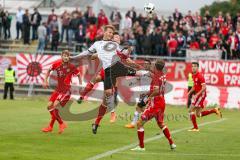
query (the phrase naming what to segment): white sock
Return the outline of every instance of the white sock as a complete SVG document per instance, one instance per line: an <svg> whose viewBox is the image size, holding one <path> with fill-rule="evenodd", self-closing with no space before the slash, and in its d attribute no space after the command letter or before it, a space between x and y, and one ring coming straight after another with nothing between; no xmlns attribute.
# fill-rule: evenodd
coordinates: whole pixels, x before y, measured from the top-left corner
<svg viewBox="0 0 240 160"><path fill-rule="evenodd" d="M133 119L131 123L132 125L136 125L137 122L139 118L139 112L135 111L134 114L134 115Z"/></svg>

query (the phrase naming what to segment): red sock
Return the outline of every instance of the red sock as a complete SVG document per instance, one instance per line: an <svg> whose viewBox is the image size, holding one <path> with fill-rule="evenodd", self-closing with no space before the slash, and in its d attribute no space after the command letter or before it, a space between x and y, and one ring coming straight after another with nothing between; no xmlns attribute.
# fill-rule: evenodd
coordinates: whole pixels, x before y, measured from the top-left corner
<svg viewBox="0 0 240 160"><path fill-rule="evenodd" d="M81 94L81 97L84 97L87 93L91 91L94 86L95 85L90 82L88 82L88 83L84 89Z"/></svg>
<svg viewBox="0 0 240 160"><path fill-rule="evenodd" d="M169 130L165 125L165 128L163 128L163 132L165 136L168 140L170 145L173 144L173 139L172 141L171 135Z"/></svg>
<svg viewBox="0 0 240 160"><path fill-rule="evenodd" d="M193 125L195 129L198 129L198 125L197 125L195 113L191 114L190 113L191 120Z"/></svg>
<svg viewBox="0 0 240 160"><path fill-rule="evenodd" d="M139 145L141 148L144 148L144 128L140 128L137 133L138 133Z"/></svg>
<svg viewBox="0 0 240 160"><path fill-rule="evenodd" d="M99 125L99 124L101 120L105 114L107 110L107 106L106 108L102 103L99 108L98 116L97 117L95 121L95 124Z"/></svg>
<svg viewBox="0 0 240 160"><path fill-rule="evenodd" d="M202 111L201 114L202 117L213 113L216 113L215 109L210 110Z"/></svg>
<svg viewBox="0 0 240 160"><path fill-rule="evenodd" d="M57 120L59 124L63 124L63 121L60 116L59 113L58 109L53 110L55 111L56 119Z"/></svg>
<svg viewBox="0 0 240 160"><path fill-rule="evenodd" d="M53 111L50 111L51 116L51 120L49 126L52 127L53 127L56 119L55 112L55 110L51 110Z"/></svg>

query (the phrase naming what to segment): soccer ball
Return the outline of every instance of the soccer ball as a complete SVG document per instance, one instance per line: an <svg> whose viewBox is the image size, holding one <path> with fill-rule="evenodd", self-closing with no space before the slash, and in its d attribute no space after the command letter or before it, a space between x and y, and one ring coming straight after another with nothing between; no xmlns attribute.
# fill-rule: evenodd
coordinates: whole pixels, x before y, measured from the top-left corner
<svg viewBox="0 0 240 160"><path fill-rule="evenodd" d="M155 5L152 3L148 3L144 5L144 11L148 14L152 14L153 13L155 9Z"/></svg>

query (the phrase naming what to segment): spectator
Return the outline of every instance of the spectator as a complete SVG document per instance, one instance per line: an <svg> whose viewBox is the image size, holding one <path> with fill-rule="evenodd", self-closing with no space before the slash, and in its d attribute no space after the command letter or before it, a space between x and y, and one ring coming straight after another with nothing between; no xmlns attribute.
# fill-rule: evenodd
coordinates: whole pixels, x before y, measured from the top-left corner
<svg viewBox="0 0 240 160"><path fill-rule="evenodd" d="M172 57L171 56L173 55L176 56L176 54L178 46L177 39L176 41L174 33L170 33L170 37L168 41L167 42L168 52L168 56Z"/></svg>
<svg viewBox="0 0 240 160"><path fill-rule="evenodd" d="M92 15L91 13L88 18L87 25L94 24L98 23L97 22L97 19L94 13L92 11Z"/></svg>
<svg viewBox="0 0 240 160"><path fill-rule="evenodd" d="M23 27L24 39L23 37L24 41L24 44L29 44L30 46L30 29L31 25L30 20L30 16L27 8L25 11L25 14L23 16Z"/></svg>
<svg viewBox="0 0 240 160"><path fill-rule="evenodd" d="M153 43L152 39L152 35L149 28L148 28L146 32L146 35L144 36L143 43L143 54L152 55L152 46L153 45L152 41Z"/></svg>
<svg viewBox="0 0 240 160"><path fill-rule="evenodd" d="M1 5L0 6L0 39L2 38L2 34L3 32L2 33L3 27L3 18L5 15L4 11Z"/></svg>
<svg viewBox="0 0 240 160"><path fill-rule="evenodd" d="M154 50L154 52L155 50L154 55L156 55L158 56L162 54L162 42L163 44L162 40L161 29L159 26L158 28L156 28L152 38L153 38L152 40L153 42Z"/></svg>
<svg viewBox="0 0 240 160"><path fill-rule="evenodd" d="M72 46L72 42L77 31L80 23L79 22L78 16L77 14L73 14L73 17L70 21L69 25L68 38L68 45L71 46Z"/></svg>
<svg viewBox="0 0 240 160"><path fill-rule="evenodd" d="M238 47L239 40L238 39L235 32L231 32L227 43L228 43L230 51L230 58L233 59L237 59L238 57L237 51Z"/></svg>
<svg viewBox="0 0 240 160"><path fill-rule="evenodd" d="M66 39L64 40L68 41L68 31L70 22L70 18L71 18L69 13L68 13L66 9L63 14L61 16L62 29L61 30L61 40L60 40L62 43L64 36L65 31L66 33Z"/></svg>
<svg viewBox="0 0 240 160"><path fill-rule="evenodd" d="M142 27L140 27L140 28L136 34L136 50L137 54L142 54L143 55L144 54L143 47L143 43L145 36L144 38L144 33Z"/></svg>
<svg viewBox="0 0 240 160"><path fill-rule="evenodd" d="M206 38L204 33L202 33L200 39L200 49L203 50L207 50L208 49L208 45L207 38Z"/></svg>
<svg viewBox="0 0 240 160"><path fill-rule="evenodd" d="M122 17L121 14L118 9L114 9L116 10L113 10L110 16L110 17L112 24L112 26L113 24L116 29L117 30L119 30L120 25Z"/></svg>
<svg viewBox="0 0 240 160"><path fill-rule="evenodd" d="M87 10L85 11L84 16L88 24L88 20L89 16L93 13L92 7L91 6L87 6Z"/></svg>
<svg viewBox="0 0 240 160"><path fill-rule="evenodd" d="M119 29L121 22L122 17L121 14L117 8L113 10L110 16L110 17L112 24L116 29L116 30L120 30Z"/></svg>
<svg viewBox="0 0 240 160"><path fill-rule="evenodd" d="M83 13L81 12L80 11L78 15L77 13L78 25L76 29L77 32L79 25L83 25L83 28L86 29L87 25L85 17L81 14Z"/></svg>
<svg viewBox="0 0 240 160"><path fill-rule="evenodd" d="M125 16L125 18L123 22L123 29L129 31L131 30L132 26L132 20L128 15L127 13Z"/></svg>
<svg viewBox="0 0 240 160"><path fill-rule="evenodd" d="M49 24L50 34L54 33L53 32L53 29L56 28L60 28L58 26L58 22L56 18L57 17L52 17L52 19Z"/></svg>
<svg viewBox="0 0 240 160"><path fill-rule="evenodd" d="M22 31L23 23L23 18L24 12L21 7L19 7L17 12L16 15L16 32L17 34L16 39L19 39L19 35L21 31L21 37L23 37Z"/></svg>
<svg viewBox="0 0 240 160"><path fill-rule="evenodd" d="M86 18L87 25L92 24L96 24L97 19L95 15L91 6L87 6L87 9L85 13L84 14L85 20Z"/></svg>
<svg viewBox="0 0 240 160"><path fill-rule="evenodd" d="M97 29L97 31L95 39L97 40L101 40L103 38L104 30L104 26L100 27L102 28Z"/></svg>
<svg viewBox="0 0 240 160"><path fill-rule="evenodd" d="M52 20L56 20L57 22L57 15L55 14L55 10L54 9L50 10L53 12L48 16L47 24L50 24Z"/></svg>
<svg viewBox="0 0 240 160"><path fill-rule="evenodd" d="M76 6L75 10L73 10L71 14L72 14L72 16L76 14L77 15L79 15L81 12L79 8L77 7Z"/></svg>
<svg viewBox="0 0 240 160"><path fill-rule="evenodd" d="M129 36L129 41L128 39L129 44L132 48L132 54L135 55L136 55L136 42L137 44L134 34L131 33Z"/></svg>
<svg viewBox="0 0 240 160"><path fill-rule="evenodd" d="M164 42L160 45L162 45L161 48L162 48L161 55L167 56L167 42L168 38L167 33L168 32L164 31L162 33L161 41Z"/></svg>
<svg viewBox="0 0 240 160"><path fill-rule="evenodd" d="M207 21L212 21L212 16L210 14L209 10L207 10L206 9L205 13L204 17L205 16Z"/></svg>
<svg viewBox="0 0 240 160"><path fill-rule="evenodd" d="M173 17L174 21L178 21L178 22L183 18L182 13L179 12L177 8L176 7L174 14L173 12Z"/></svg>
<svg viewBox="0 0 240 160"><path fill-rule="evenodd" d="M44 22L43 21L42 25L39 26L37 31L38 37L38 44L37 53L43 54L45 47L47 34L47 30L45 26L47 24Z"/></svg>
<svg viewBox="0 0 240 160"><path fill-rule="evenodd" d="M7 12L9 11L6 11L2 20L4 32L4 39L7 40L5 39L10 39L11 35L10 29L11 27L12 16Z"/></svg>
<svg viewBox="0 0 240 160"><path fill-rule="evenodd" d="M215 33L210 37L209 42L209 48L211 49L215 49L216 48L216 44L219 40L219 36Z"/></svg>
<svg viewBox="0 0 240 160"><path fill-rule="evenodd" d="M136 17L137 15L134 7L132 7L131 10L130 9L127 13L127 16L131 18L133 23L136 21Z"/></svg>
<svg viewBox="0 0 240 160"><path fill-rule="evenodd" d="M109 24L108 19L106 16L104 11L102 10L104 9L101 9L99 14L98 15L98 23L97 28L99 28L105 25L108 25Z"/></svg>
<svg viewBox="0 0 240 160"><path fill-rule="evenodd" d="M58 29L58 27L54 27L56 28L53 28L52 35L51 50L53 51L57 51L58 49L59 42L60 36Z"/></svg>
<svg viewBox="0 0 240 160"><path fill-rule="evenodd" d="M227 23L228 22L224 22L224 23L221 27L220 32L223 36L225 40L226 39L228 35L230 29Z"/></svg>
<svg viewBox="0 0 240 160"><path fill-rule="evenodd" d="M40 13L39 13L37 8L34 8L34 12L31 16L32 31L32 40L34 40L38 39L37 34L37 30L39 26L41 23L42 17Z"/></svg>
<svg viewBox="0 0 240 160"><path fill-rule="evenodd" d="M83 51L83 47L85 42L85 36L86 34L82 24L80 26L79 24L79 29L77 31L75 35L75 39L78 44L76 46L76 52L82 52Z"/></svg>
<svg viewBox="0 0 240 160"><path fill-rule="evenodd" d="M91 25L93 24L89 25L86 31L86 41L89 47L93 42L94 42L97 34L97 29L96 25Z"/></svg>
<svg viewBox="0 0 240 160"><path fill-rule="evenodd" d="M196 38L193 38L190 43L189 49L190 48L192 50L199 50L200 48L198 41L197 42Z"/></svg>

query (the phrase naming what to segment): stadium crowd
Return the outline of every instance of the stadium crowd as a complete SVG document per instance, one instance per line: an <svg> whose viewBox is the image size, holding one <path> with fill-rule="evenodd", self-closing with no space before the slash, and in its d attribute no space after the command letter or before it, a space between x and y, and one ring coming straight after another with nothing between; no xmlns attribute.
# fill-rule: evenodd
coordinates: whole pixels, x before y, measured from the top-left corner
<svg viewBox="0 0 240 160"><path fill-rule="evenodd" d="M67 42L68 46L72 46L75 41L77 44L77 51L81 51L84 46L89 46L95 41L101 38L103 33L103 26L112 23L121 34L122 42L127 42L135 47L134 54L141 55L141 54L148 55L173 56L185 56L186 49L198 50L219 49L222 51L223 58L232 59L240 59L240 11L234 15L227 13L225 15L220 11L217 16L211 16L208 10L202 17L198 12L192 13L190 9L187 14L184 15L176 9L171 16L167 17L162 16L160 17L155 14L151 16L146 16L142 14L137 14L133 6L124 16L117 10L112 11L109 17L105 14L104 10L102 10L96 15L93 11L92 7L88 6L85 12L80 11L77 7L73 12L65 11L61 15L57 15L53 9L46 22L43 23L42 16L36 7L31 14L26 10L19 8L16 14L16 28L17 34L16 39L19 39L21 33L25 45L26 44L30 44L30 28L32 33L31 39L39 41L38 50L42 53L47 43L51 43L51 50L58 51L58 45L62 42ZM0 37L6 39L11 38L11 32L10 30L12 17L7 11L0 7Z"/></svg>

